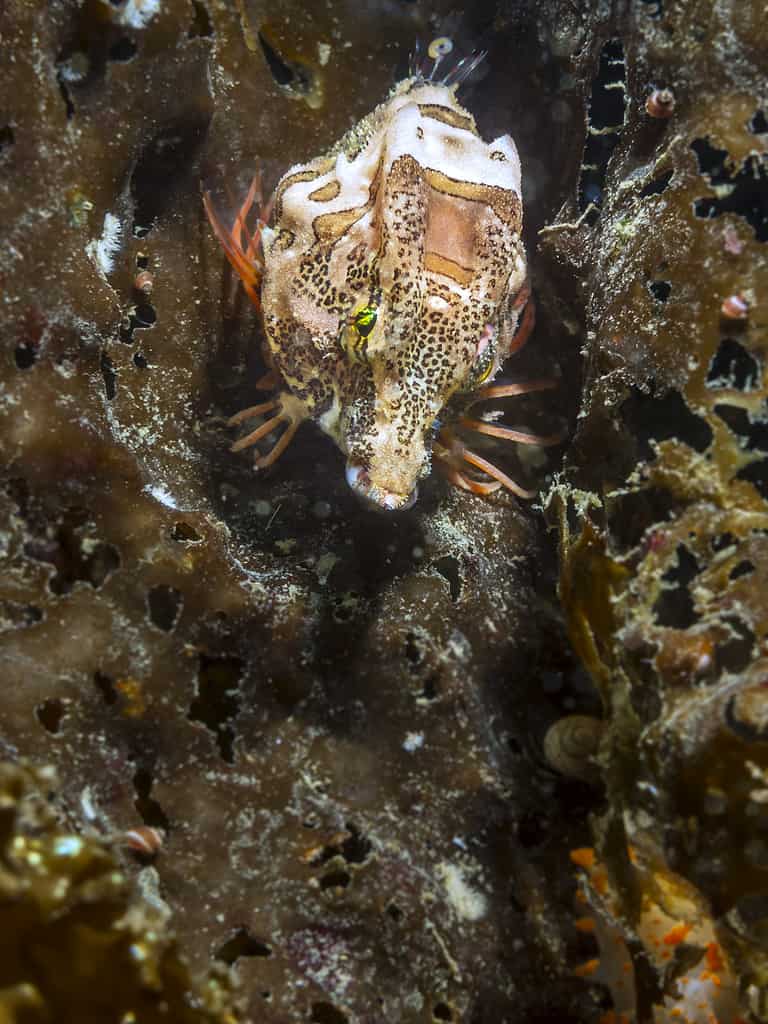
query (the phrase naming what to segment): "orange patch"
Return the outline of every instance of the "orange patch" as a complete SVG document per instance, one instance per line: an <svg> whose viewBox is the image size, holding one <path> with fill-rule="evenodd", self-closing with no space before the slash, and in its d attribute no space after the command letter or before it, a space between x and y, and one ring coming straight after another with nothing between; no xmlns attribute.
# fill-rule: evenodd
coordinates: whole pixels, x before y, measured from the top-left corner
<svg viewBox="0 0 768 1024"><path fill-rule="evenodd" d="M608 880L606 871L602 868L598 868L593 874L590 879L594 889L598 894L603 895L608 891Z"/></svg>
<svg viewBox="0 0 768 1024"><path fill-rule="evenodd" d="M590 977L599 969L600 962L597 957L579 965L574 970L574 974L579 977Z"/></svg>
<svg viewBox="0 0 768 1024"><path fill-rule="evenodd" d="M724 961L717 943L712 942L707 945L706 956L707 966L712 971L719 971L723 969L725 965Z"/></svg>
<svg viewBox="0 0 768 1024"><path fill-rule="evenodd" d="M590 847L582 847L570 851L570 859L575 864L586 869L590 869L594 867L596 860L594 849Z"/></svg>
<svg viewBox="0 0 768 1024"><path fill-rule="evenodd" d="M581 932L590 933L595 931L595 921L593 918L584 916L577 919L575 923L576 928Z"/></svg>
<svg viewBox="0 0 768 1024"><path fill-rule="evenodd" d="M691 926L685 923L679 923L663 936L663 943L669 946L675 946L683 942L691 930Z"/></svg>

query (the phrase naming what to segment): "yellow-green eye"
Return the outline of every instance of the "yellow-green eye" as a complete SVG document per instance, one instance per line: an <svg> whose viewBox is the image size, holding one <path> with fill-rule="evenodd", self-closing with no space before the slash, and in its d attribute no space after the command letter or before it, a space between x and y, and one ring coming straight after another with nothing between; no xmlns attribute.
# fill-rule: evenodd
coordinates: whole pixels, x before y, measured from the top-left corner
<svg viewBox="0 0 768 1024"><path fill-rule="evenodd" d="M475 384L482 384L489 378L494 367L494 359L489 359L487 366L476 379Z"/></svg>
<svg viewBox="0 0 768 1024"><path fill-rule="evenodd" d="M377 320L377 308L374 306L366 306L357 312L353 319L353 325L358 333L363 338L367 338L373 330Z"/></svg>
<svg viewBox="0 0 768 1024"><path fill-rule="evenodd" d="M451 53L453 49L453 43L451 39L447 37L438 37L430 42L428 49L428 54L431 59L436 60Z"/></svg>

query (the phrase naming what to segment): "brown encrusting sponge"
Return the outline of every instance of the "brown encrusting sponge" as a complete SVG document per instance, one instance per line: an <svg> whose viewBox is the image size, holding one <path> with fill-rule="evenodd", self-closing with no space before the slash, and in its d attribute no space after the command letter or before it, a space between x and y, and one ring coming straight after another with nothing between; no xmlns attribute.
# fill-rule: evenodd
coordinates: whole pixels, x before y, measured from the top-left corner
<svg viewBox="0 0 768 1024"><path fill-rule="evenodd" d="M768 105L763 71L768 35L760 2L583 4L559 0L481 0L460 16L447 0L262 4L216 0L57 0L44 6L11 0L0 7L0 288L4 327L0 387L0 590L2 866L7 951L0 966L0 1018L14 1024L72 1019L239 1020L270 1024L451 1024L767 1021L768 679L767 197ZM254 474L248 458L230 452L229 416L249 404L266 372L259 316L225 262L200 202L204 190L229 231L259 168L266 197L286 172L327 152L408 77L409 53L440 34L452 40L456 60L485 48L489 54L455 94L485 141L513 136L522 166L523 239L538 321L526 347L503 367L504 387L557 377L558 391L511 396L465 416L506 432L573 433L560 465L538 445L517 449L491 429L455 438L530 491L542 483L543 514L501 489L484 497L425 476L416 506L388 517L367 509L350 493L339 448L320 431L301 427L278 461Z"/></svg>

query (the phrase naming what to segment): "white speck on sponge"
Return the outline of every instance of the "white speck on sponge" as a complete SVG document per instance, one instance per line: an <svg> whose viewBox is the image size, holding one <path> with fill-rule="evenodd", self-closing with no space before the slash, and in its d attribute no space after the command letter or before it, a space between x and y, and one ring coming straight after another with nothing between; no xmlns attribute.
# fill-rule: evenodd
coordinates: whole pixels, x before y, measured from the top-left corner
<svg viewBox="0 0 768 1024"><path fill-rule="evenodd" d="M172 509L178 509L179 507L176 501L170 492L163 485L148 485L143 490L165 507Z"/></svg>
<svg viewBox="0 0 768 1024"><path fill-rule="evenodd" d="M106 279L107 275L114 269L114 260L121 247L122 227L118 218L114 215L108 212L104 218L102 235L99 239L95 239L88 243L85 249L86 253L96 266L100 274Z"/></svg>
<svg viewBox="0 0 768 1024"><path fill-rule="evenodd" d="M411 753L422 747L424 743L424 737L423 733L413 732L408 732L402 745L403 749L407 752Z"/></svg>
<svg viewBox="0 0 768 1024"><path fill-rule="evenodd" d="M118 22L127 26L138 29L144 28L155 15L161 10L161 0L129 0L121 9L117 17Z"/></svg>
<svg viewBox="0 0 768 1024"><path fill-rule="evenodd" d="M460 867L447 862L442 862L437 867L436 872L445 889L449 904L458 917L474 922L484 917L487 911L487 900L484 894L470 887L466 881Z"/></svg>

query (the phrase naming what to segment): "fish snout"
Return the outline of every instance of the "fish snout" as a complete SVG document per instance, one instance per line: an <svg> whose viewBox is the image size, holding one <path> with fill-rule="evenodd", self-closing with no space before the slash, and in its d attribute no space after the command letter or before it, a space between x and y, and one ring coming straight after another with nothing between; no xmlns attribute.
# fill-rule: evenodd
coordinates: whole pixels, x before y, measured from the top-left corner
<svg viewBox="0 0 768 1024"><path fill-rule="evenodd" d="M415 486L410 493L402 494L377 486L372 479L367 469L363 466L350 460L347 464L346 471L346 480L350 487L360 499L370 506L381 511L403 511L411 508L417 500L418 490Z"/></svg>

